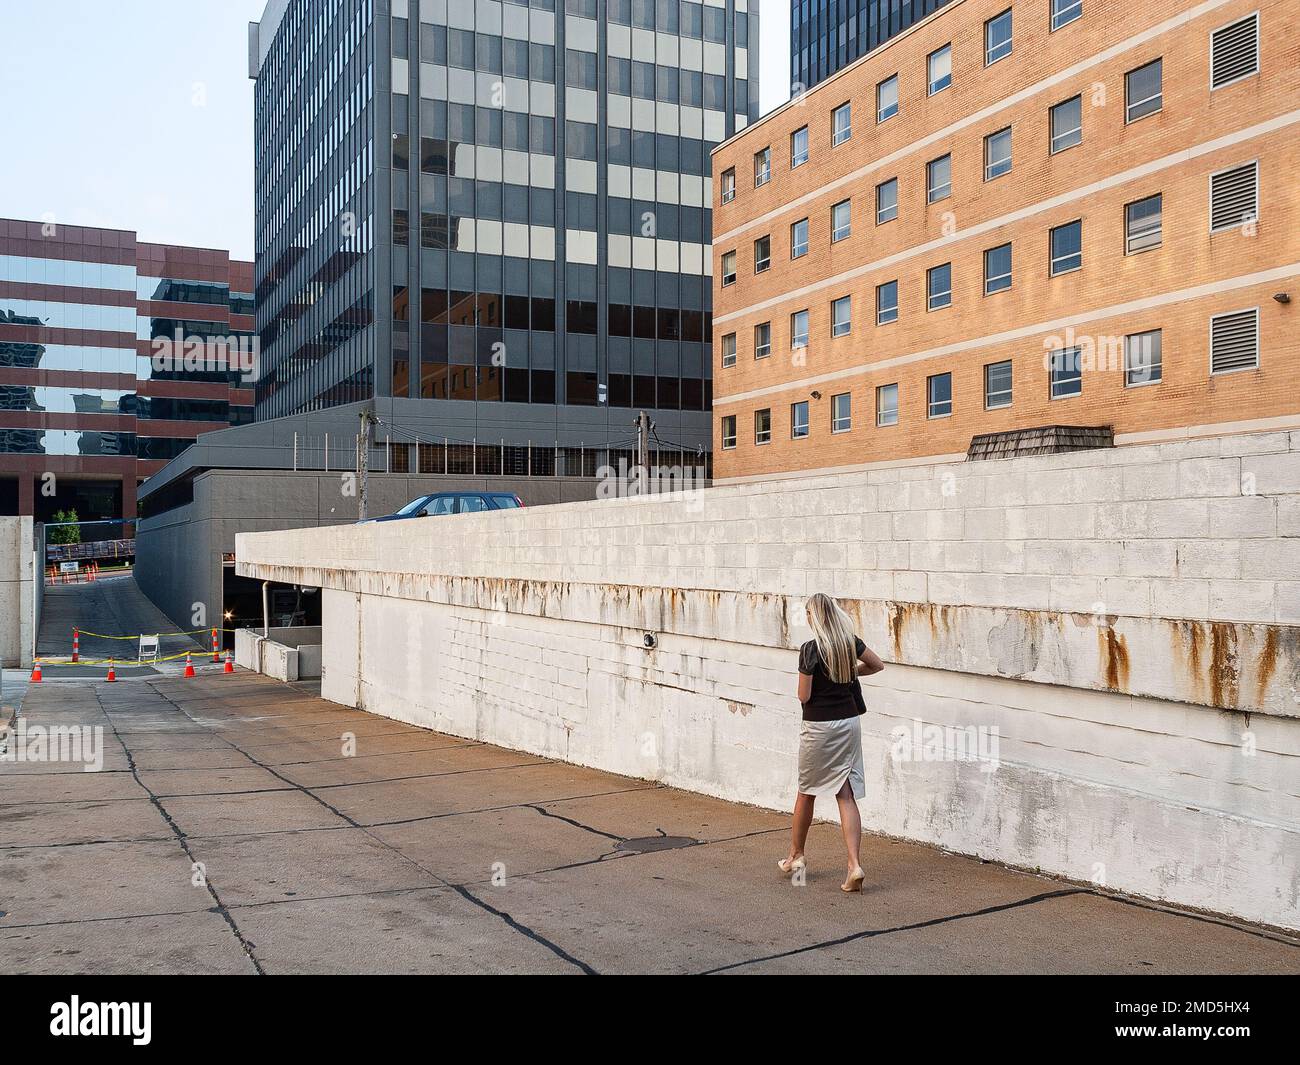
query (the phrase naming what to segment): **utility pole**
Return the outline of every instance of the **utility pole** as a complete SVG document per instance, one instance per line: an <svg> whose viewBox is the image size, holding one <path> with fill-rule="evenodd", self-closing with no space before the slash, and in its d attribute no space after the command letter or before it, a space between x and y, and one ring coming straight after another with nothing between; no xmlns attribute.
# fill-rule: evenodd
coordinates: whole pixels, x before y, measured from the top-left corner
<svg viewBox="0 0 1300 1065"><path fill-rule="evenodd" d="M646 411L641 411L636 421L638 445L638 465L646 471L645 475L648 476L650 467L649 454L649 438L653 425Z"/></svg>
<svg viewBox="0 0 1300 1065"><path fill-rule="evenodd" d="M358 518L364 521L368 516L368 490L369 456L371 444L371 435L374 418L373 412L367 408L360 412L361 427L359 457Z"/></svg>

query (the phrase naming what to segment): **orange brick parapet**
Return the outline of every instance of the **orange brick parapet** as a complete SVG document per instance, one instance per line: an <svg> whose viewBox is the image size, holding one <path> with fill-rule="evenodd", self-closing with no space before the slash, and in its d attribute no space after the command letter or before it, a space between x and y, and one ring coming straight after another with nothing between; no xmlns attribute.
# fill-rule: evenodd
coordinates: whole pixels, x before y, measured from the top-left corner
<svg viewBox="0 0 1300 1065"><path fill-rule="evenodd" d="M1051 1L955 0L932 16L720 146L714 154L714 453L717 480L761 477L965 452L973 435L1046 424L1111 425L1119 442L1183 433L1300 425L1300 198L1300 84L1296 80L1300 6L1289 0L1160 0L1135 8L1118 0L1083 0L1080 16L1051 30ZM1011 53L986 65L986 24L1009 8L1013 24ZM1128 206L1159 195L1158 237L1127 230ZM986 252L1011 244L1011 285L986 287ZM987 136L1011 128L1011 170L990 174ZM951 84L929 94L928 57L951 45ZM877 122L877 86L898 77L899 113ZM1159 332L1159 376L1130 373L1153 341L1124 338ZM931 200L928 164L949 156L951 192ZM897 217L877 223L877 187L897 179ZM1079 96L1080 143L1070 145L1070 109L1057 112L1057 151L1053 151L1052 108ZM897 282L897 319L877 322L877 287ZM849 104L852 136L833 145L834 112ZM755 188L755 153L771 148L771 180ZM792 136L807 126L808 160L791 168ZM849 202L849 234L832 241L832 211ZM832 334L832 303L848 297L849 329ZM897 385L897 423L878 425L877 403L886 402ZM807 218L807 254L792 258L792 226ZM1062 229L1053 273L1052 230L1077 223L1080 236L1076 270L1070 229ZM794 314L807 310L807 345L793 346ZM756 358L756 328L770 323L770 355ZM756 240L770 239L770 267L756 273ZM1011 402L999 405L1006 370L985 370L1011 362ZM756 440L756 414L769 411L770 439ZM735 197L721 203L728 170L735 170ZM724 259L733 253L735 282L724 286ZM1052 397L1052 351L1057 357L1059 395ZM1078 388L1066 379L1076 357ZM734 338L734 365L723 365ZM807 435L792 431L806 417Z"/></svg>

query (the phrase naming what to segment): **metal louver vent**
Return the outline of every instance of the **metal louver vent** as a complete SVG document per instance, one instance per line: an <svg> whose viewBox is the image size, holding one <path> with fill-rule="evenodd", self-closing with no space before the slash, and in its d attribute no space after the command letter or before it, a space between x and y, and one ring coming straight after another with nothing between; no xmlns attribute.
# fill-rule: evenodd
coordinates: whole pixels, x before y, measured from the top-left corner
<svg viewBox="0 0 1300 1065"><path fill-rule="evenodd" d="M1258 367L1258 308L1217 316L1211 319L1211 373L1221 373Z"/></svg>
<svg viewBox="0 0 1300 1065"><path fill-rule="evenodd" d="M1216 89L1256 73L1258 69L1258 14L1253 14L1213 32L1211 39L1211 88Z"/></svg>
<svg viewBox="0 0 1300 1065"><path fill-rule="evenodd" d="M1251 162L1210 176L1210 219L1212 232L1235 227L1256 218L1258 213L1257 194L1257 163Z"/></svg>

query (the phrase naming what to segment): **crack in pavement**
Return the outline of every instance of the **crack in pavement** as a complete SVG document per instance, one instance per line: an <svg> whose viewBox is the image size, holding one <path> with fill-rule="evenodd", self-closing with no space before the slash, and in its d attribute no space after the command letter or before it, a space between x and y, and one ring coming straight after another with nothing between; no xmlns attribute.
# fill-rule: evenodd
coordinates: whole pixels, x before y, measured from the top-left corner
<svg viewBox="0 0 1300 1065"><path fill-rule="evenodd" d="M525 803L521 807L533 810L544 817L557 820L592 834L620 843L625 842L627 837L617 835L600 830L574 819L546 810L542 805Z"/></svg>
<svg viewBox="0 0 1300 1065"><path fill-rule="evenodd" d="M1010 903L999 904L977 910L939 917L909 924L882 929L870 929L827 940L702 971L696 975L712 975L769 961L777 960L870 938L940 925L973 917L1008 911L1054 898L1093 893L1081 888L1075 888L1043 893Z"/></svg>
<svg viewBox="0 0 1300 1065"><path fill-rule="evenodd" d="M133 755L110 719L109 725L127 760L130 771L141 788L145 790L154 806L175 835L176 840L190 861L192 872L198 864L186 838L159 798L141 779L135 767ZM205 869L203 886L215 903L215 910L225 921L259 975L264 975L264 971L258 959L254 956L252 947L223 903L210 878L206 876ZM98 701L98 686L92 686L92 690Z"/></svg>
<svg viewBox="0 0 1300 1065"><path fill-rule="evenodd" d="M1263 929L1253 929L1207 915L1173 909L1085 887L1072 887L1042 893L1016 901L883 929L867 930L785 951L737 962L703 971L697 975L712 975L861 940L921 929L967 919L1016 909L1063 897L1086 896L1108 900L1177 917L1203 921L1239 932L1264 938L1300 949L1300 941Z"/></svg>
<svg viewBox="0 0 1300 1065"><path fill-rule="evenodd" d="M319 796L310 788L297 784L278 773L274 767L262 763L231 741L221 737L225 742L264 769L322 805L333 814L348 823L401 860L411 865L436 881L454 890L468 902L500 919L510 928L547 949L563 960L578 967L584 974L595 975L595 970L540 933L515 919L510 914L491 905L468 890L451 882L376 835L363 825ZM151 688L186 718L193 720L182 706L151 684Z"/></svg>

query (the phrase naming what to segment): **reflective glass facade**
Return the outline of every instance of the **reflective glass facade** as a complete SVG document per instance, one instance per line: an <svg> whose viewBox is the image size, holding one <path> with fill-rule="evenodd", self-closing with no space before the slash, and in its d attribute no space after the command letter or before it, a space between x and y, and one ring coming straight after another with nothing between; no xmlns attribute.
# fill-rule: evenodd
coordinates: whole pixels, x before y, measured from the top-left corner
<svg viewBox="0 0 1300 1065"><path fill-rule="evenodd" d="M940 8L947 0L791 0L791 76L792 92L811 87Z"/></svg>
<svg viewBox="0 0 1300 1065"><path fill-rule="evenodd" d="M375 177L377 32L373 0L272 0L260 28L255 91L255 291L262 364L255 391L259 419L370 398L374 394L377 335L375 327Z"/></svg>
<svg viewBox="0 0 1300 1065"><path fill-rule="evenodd" d="M757 117L757 5L751 0L535 0L527 2L427 0L289 0L278 20L259 27L258 112L258 316L266 371L257 392L258 420L377 396L410 402L393 407L455 439L592 445L627 436L634 408L650 410L679 443L708 446L711 391L711 148ZM309 91L327 101L321 112L331 114L362 85L360 126L373 139L332 148L304 109ZM326 56L339 30L360 19L360 56L319 72L311 42L323 33ZM344 170L360 158L359 184L310 176L309 167ZM338 211L363 221L360 242L338 229ZM281 69L303 72L301 88L287 88ZM304 298L303 286L324 269L328 276ZM305 127L307 133L286 149L282 137Z"/></svg>
<svg viewBox="0 0 1300 1065"><path fill-rule="evenodd" d="M132 232L0 220L0 499L7 508L45 518L62 504L86 507L88 500L111 504L116 513L81 514L82 518L132 516L138 482L194 441L198 432L251 421L253 394L238 368L157 359L157 338L174 341L178 335L201 350L253 350L253 264L232 262L225 252L139 243Z"/></svg>

